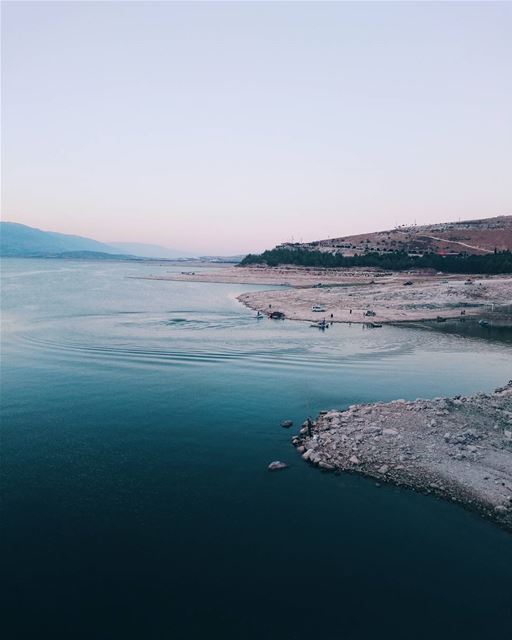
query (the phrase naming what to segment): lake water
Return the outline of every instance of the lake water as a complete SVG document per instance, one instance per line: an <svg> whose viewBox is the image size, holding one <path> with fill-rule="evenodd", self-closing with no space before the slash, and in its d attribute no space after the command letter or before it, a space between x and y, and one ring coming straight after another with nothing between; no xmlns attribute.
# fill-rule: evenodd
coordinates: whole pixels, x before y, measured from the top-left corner
<svg viewBox="0 0 512 640"><path fill-rule="evenodd" d="M505 638L512 627L512 536L476 515L442 501L353 476L324 474L302 462L289 443L293 432L280 428L280 420L291 419L297 424L320 410L362 402L488 391L512 378L512 345L422 330L387 327L374 331L346 325L320 332L302 323L258 320L235 300L238 294L257 287L144 280L135 278L172 271L174 267L145 264L6 259L2 271L2 486L3 492L2 619L7 638L175 639L430 638ZM267 464L276 458L290 463L289 470L267 473Z"/></svg>

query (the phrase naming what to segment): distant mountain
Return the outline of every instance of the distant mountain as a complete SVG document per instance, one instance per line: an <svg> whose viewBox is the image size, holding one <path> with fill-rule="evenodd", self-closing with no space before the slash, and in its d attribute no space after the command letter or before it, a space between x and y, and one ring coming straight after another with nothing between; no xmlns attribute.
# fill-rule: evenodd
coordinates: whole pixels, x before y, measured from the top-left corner
<svg viewBox="0 0 512 640"><path fill-rule="evenodd" d="M186 253L158 245L140 243L118 242L110 242L109 245L124 253L135 255L142 257L168 259L191 257L192 253Z"/></svg>
<svg viewBox="0 0 512 640"><path fill-rule="evenodd" d="M124 242L102 243L90 238L47 231L42 230L14 222L0 222L0 256L7 257L51 257L85 259L127 259L142 258L168 260L199 260L207 262L238 262L243 256L218 257L218 256L200 257L158 245Z"/></svg>
<svg viewBox="0 0 512 640"><path fill-rule="evenodd" d="M57 255L69 252L97 252L105 254L118 254L125 253L118 248L84 237L40 230L21 224L10 222L0 222L0 256L31 257Z"/></svg>
<svg viewBox="0 0 512 640"><path fill-rule="evenodd" d="M247 254L239 254L241 255L227 256L200 256L200 260L213 263L231 263L236 264L240 262L244 259Z"/></svg>

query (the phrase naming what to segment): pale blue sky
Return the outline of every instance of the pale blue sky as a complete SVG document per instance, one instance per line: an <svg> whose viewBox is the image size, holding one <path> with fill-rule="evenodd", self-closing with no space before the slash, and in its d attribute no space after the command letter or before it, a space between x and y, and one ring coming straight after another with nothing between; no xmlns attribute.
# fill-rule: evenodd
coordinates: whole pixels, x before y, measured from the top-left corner
<svg viewBox="0 0 512 640"><path fill-rule="evenodd" d="M97 239L152 242L209 253L256 251L292 238L305 240L393 227L396 223L427 222L512 213L512 3L309 3L9 2L3 4L3 217L47 229L93 236Z"/></svg>

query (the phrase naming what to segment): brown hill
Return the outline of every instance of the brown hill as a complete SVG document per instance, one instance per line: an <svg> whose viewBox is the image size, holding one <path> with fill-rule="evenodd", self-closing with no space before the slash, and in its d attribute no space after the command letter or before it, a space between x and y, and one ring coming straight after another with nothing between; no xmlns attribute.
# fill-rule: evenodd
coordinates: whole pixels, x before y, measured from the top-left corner
<svg viewBox="0 0 512 640"><path fill-rule="evenodd" d="M478 254L491 253L495 251L512 250L512 216L501 216L492 218L409 227L403 226L391 230L315 241L301 245L305 248L342 254L347 256L369 252L387 252L400 250L415 254L430 252L441 254L457 254L461 253ZM297 247L296 245L280 245Z"/></svg>

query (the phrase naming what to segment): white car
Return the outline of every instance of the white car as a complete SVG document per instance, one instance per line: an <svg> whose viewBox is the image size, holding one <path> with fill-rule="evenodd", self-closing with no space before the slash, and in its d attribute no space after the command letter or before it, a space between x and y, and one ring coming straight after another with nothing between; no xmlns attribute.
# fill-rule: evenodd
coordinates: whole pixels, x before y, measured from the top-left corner
<svg viewBox="0 0 512 640"><path fill-rule="evenodd" d="M311 307L311 311L316 312L325 312L326 310L324 306L320 305L314 305Z"/></svg>

